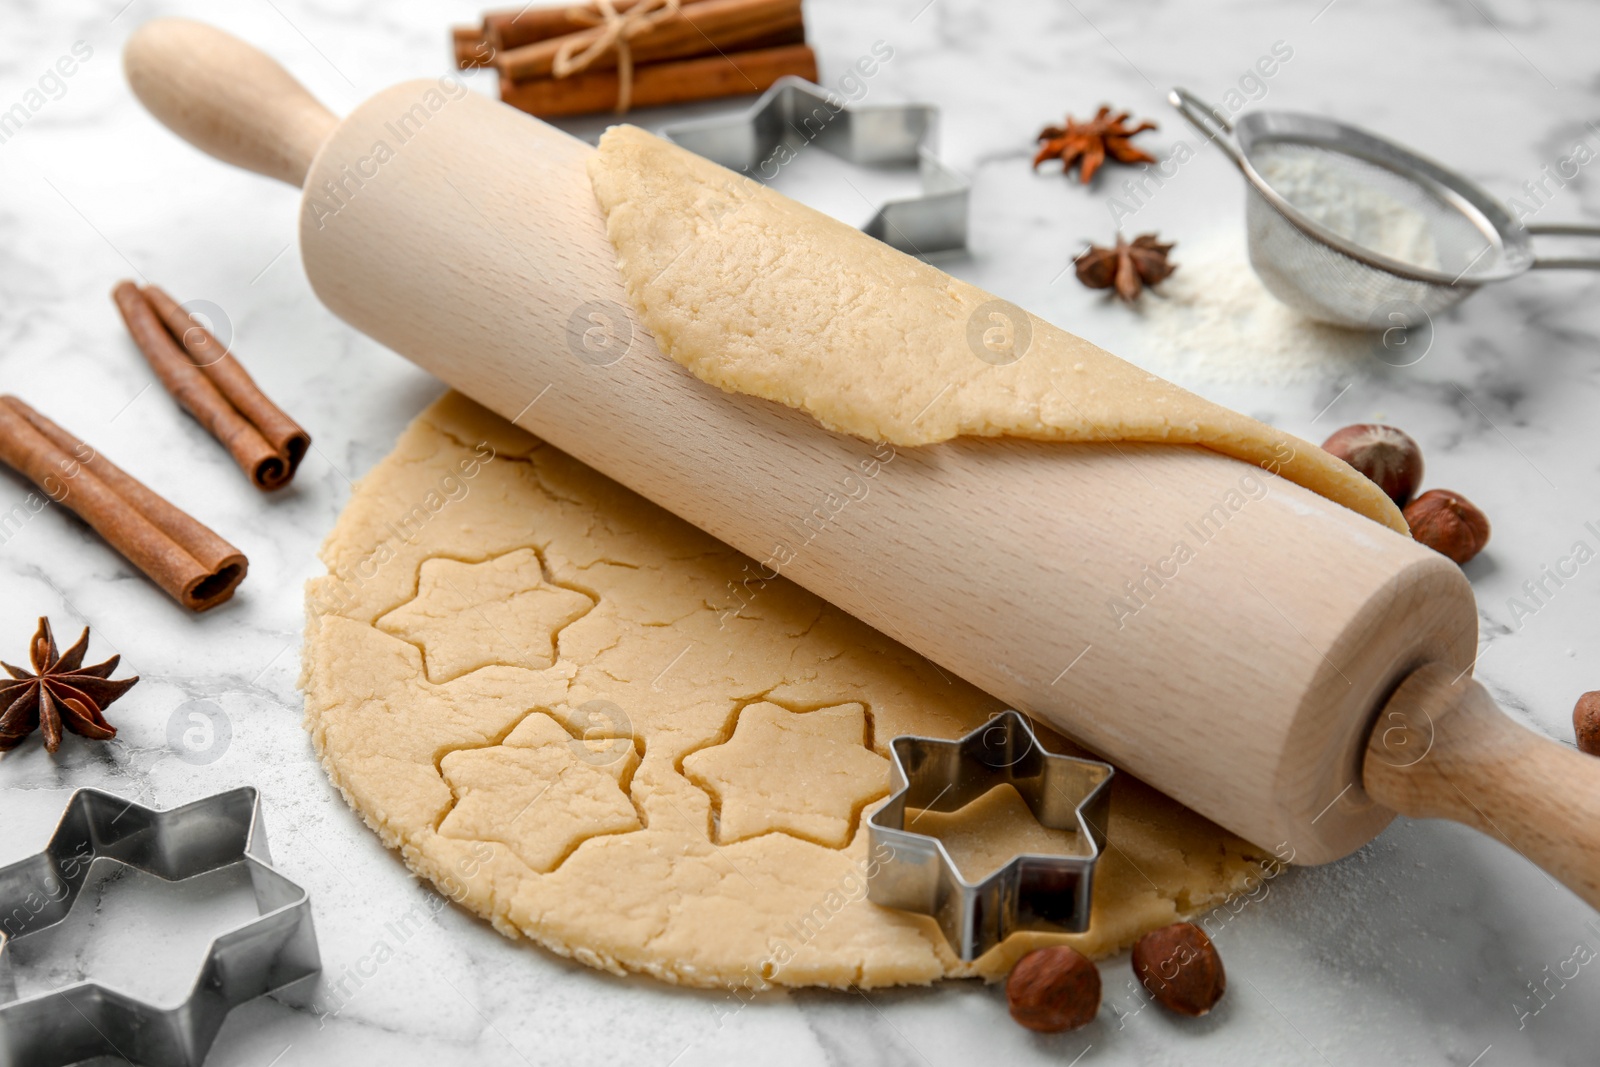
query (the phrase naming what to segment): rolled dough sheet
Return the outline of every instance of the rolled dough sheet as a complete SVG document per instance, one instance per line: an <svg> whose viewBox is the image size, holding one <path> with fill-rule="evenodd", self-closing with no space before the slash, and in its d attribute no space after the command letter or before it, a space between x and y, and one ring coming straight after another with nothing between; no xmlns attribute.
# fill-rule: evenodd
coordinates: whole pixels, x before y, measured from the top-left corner
<svg viewBox="0 0 1600 1067"><path fill-rule="evenodd" d="M995 787L953 813L908 808L905 822L909 829L941 840L957 869L966 880L975 882L988 877L1020 853L1068 856L1083 854L1083 847L1074 831L1046 828L1033 819L1024 799L1012 785L1004 784Z"/></svg>
<svg viewBox="0 0 1600 1067"><path fill-rule="evenodd" d="M782 578L770 583L736 615L725 610L747 558L458 395L449 394L421 415L361 485L321 551L329 573L310 582L303 674L307 727L328 774L357 812L419 874L500 929L596 967L698 986L882 986L966 975L1001 976L1025 949L1063 939L1098 957L1116 951L1145 931L1216 904L1261 878L1265 855L1127 775L1118 775L1089 933L1069 938L1021 934L968 967L955 961L930 919L882 909L864 901L869 856L862 814L887 794L887 743L899 733L959 737L999 709L999 703ZM1040 848L1041 831L988 804L977 815L994 849ZM942 815L941 836L961 836Z"/></svg>
<svg viewBox="0 0 1600 1067"><path fill-rule="evenodd" d="M663 352L712 385L800 408L831 429L907 447L934 443L960 436L1013 436L1069 442L1132 441L1198 445L1261 466L1409 536L1401 512L1371 481L1320 448L1189 393L997 298L856 230L638 128L624 125L608 129L588 167L626 289Z"/></svg>

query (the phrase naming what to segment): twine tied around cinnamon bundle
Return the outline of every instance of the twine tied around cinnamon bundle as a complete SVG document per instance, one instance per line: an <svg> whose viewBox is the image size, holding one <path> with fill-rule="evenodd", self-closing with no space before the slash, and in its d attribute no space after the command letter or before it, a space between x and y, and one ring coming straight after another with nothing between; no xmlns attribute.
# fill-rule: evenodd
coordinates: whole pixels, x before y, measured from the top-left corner
<svg viewBox="0 0 1600 1067"><path fill-rule="evenodd" d="M585 69L601 56L615 48L619 81L616 114L626 114L631 103L633 65L630 41L680 13L680 0L641 0L622 14L617 11L613 0L596 0L595 9L580 6L569 9L568 16L574 21L590 25L595 28L570 34L552 60L552 73L555 78L564 78Z"/></svg>

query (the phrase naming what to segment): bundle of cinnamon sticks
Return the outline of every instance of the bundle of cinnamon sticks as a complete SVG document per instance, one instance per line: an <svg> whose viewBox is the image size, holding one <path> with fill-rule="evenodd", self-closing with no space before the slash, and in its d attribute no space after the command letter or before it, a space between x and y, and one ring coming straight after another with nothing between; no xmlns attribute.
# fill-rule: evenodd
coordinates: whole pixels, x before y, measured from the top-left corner
<svg viewBox="0 0 1600 1067"><path fill-rule="evenodd" d="M542 118L673 104L764 91L780 77L790 74L816 80L816 55L806 43L801 0L591 0L586 4L487 13L480 27L458 27L453 34L458 68L493 67L498 70L503 101Z"/></svg>

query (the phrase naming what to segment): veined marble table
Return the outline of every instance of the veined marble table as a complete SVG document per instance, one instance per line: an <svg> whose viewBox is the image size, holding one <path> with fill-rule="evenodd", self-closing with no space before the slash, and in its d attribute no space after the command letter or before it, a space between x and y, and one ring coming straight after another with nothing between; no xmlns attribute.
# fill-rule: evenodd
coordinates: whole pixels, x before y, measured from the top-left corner
<svg viewBox="0 0 1600 1067"><path fill-rule="evenodd" d="M94 785L165 807L246 782L260 787L277 864L312 893L325 970L311 1009L260 999L231 1015L208 1062L215 1065L627 1063L900 1064L1510 1064L1595 1062L1600 978L1600 919L1512 852L1456 825L1402 821L1348 860L1283 875L1216 925L1230 988L1217 1012L1194 1022L1139 1008L1126 958L1105 963L1106 1000L1096 1023L1072 1034L1041 1038L1010 1022L1000 989L969 982L902 991L770 993L752 1001L605 975L506 939L420 885L333 792L302 729L297 680L304 580L321 570L314 553L358 480L441 386L335 319L312 297L293 246L296 192L205 158L158 126L129 95L120 72L120 44L142 20L179 12L215 22L278 57L336 112L401 79L447 72L449 24L474 21L481 8L465 2L6 0L0 58L0 388L35 403L247 551L251 574L232 604L190 618L60 509L16 513L28 486L0 473L0 657L20 661L37 617L48 614L66 642L91 624L94 660L114 652L144 681L113 710L118 739L95 746L70 737L54 759L34 741L0 760L0 864L40 849L71 789ZM1397 4L1358 0L1185 4L1170 0L807 0L807 17L827 83L882 41L894 52L864 85L863 100L937 102L943 159L973 178L971 251L947 269L1137 361L1139 337L1124 309L1077 285L1067 267L1084 238L1108 240L1121 172L1089 191L1028 164L1038 127L1109 102L1162 122L1148 142L1164 155L1189 132L1163 102L1174 83L1213 98L1326 113L1376 130L1456 167L1546 221L1600 218L1600 194L1587 171L1550 181L1579 143L1600 152L1600 86L1594 54L1600 11L1588 3L1499 0ZM1526 594L1580 539L1600 548L1600 284L1589 274L1535 274L1485 292L1438 320L1429 357L1414 366L1362 365L1289 381L1179 377L1180 383L1316 441L1342 423L1380 419L1408 429L1427 452L1428 484L1466 492L1495 523L1489 550L1466 568L1479 600L1484 647L1476 672L1514 717L1569 744L1573 700L1600 683L1600 564ZM290 491L263 498L193 421L180 414L128 342L108 295L116 279L141 276L213 307L263 387L312 431L317 444ZM67 962L170 993L230 905L139 911L159 886L110 887ZM1220 152L1200 150L1123 224L1192 246L1242 226L1242 189ZM825 163L803 160L780 177L782 189L859 224L872 207ZM726 101L633 116L646 127L744 104ZM1293 53L1265 80L1246 77L1282 41ZM592 140L606 118L565 124Z"/></svg>

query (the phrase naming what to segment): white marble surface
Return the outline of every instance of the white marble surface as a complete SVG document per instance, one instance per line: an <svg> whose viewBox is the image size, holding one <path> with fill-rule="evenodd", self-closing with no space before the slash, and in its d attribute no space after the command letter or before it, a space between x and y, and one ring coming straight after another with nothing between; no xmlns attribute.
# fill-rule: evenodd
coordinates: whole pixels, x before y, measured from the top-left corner
<svg viewBox="0 0 1600 1067"><path fill-rule="evenodd" d="M118 67L120 43L143 19L179 11L212 20L275 54L337 112L396 80L446 71L447 25L475 17L478 5L305 0L202 2L6 0L0 50L0 111L17 101L79 40L94 53L0 153L0 385L46 410L249 553L251 575L234 602L202 618L187 617L77 523L51 508L9 533L0 549L0 655L18 660L37 615L50 614L63 636L91 623L97 657L115 650L145 681L114 709L119 738L101 747L70 738L54 760L34 742L0 760L0 864L41 848L70 789L93 784L165 807L244 782L262 788L277 863L312 893L326 976L336 980L370 956L392 919L433 898L332 793L299 726L300 584L319 569L313 552L359 479L439 385L336 320L312 297L292 246L296 193L205 159L157 126L128 95ZM772 994L735 1013L724 996L613 978L505 940L482 923L446 907L326 1019L264 999L233 1013L208 1063L626 1063L961 1064L996 1061L1127 1064L1593 1063L1600 971L1591 965L1537 1001L1527 986L1600 937L1594 914L1508 851L1456 826L1402 821L1350 860L1285 876L1228 922L1218 939L1231 982L1220 1010L1196 1023L1136 1009L1125 959L1106 963L1107 1004L1091 1027L1045 1039L1011 1025L999 990L970 983L901 992ZM1453 0L1402 5L1354 0L1205 4L1045 0L807 0L827 81L881 38L897 52L871 81L867 100L926 99L944 107L944 157L974 177L972 252L949 269L1136 360L1142 352L1130 317L1061 273L1083 237L1108 237L1107 186L1089 192L1026 165L1037 127L1108 100L1163 122L1150 141L1164 154L1186 133L1161 102L1172 83L1218 97L1278 39L1295 53L1270 81L1263 105L1322 111L1372 127L1456 166L1505 197L1594 133L1600 99L1592 49L1600 14L1581 1ZM1372 417L1409 428L1428 453L1430 483L1467 492L1496 523L1490 550L1470 567L1487 644L1478 673L1515 717L1567 743L1574 697L1599 685L1600 580L1588 569L1515 627L1506 600L1600 519L1594 414L1600 395L1600 314L1593 277L1530 275L1482 294L1441 320L1427 360L1402 370L1366 360L1293 382L1187 379L1184 384L1308 437ZM161 390L127 341L107 293L116 279L137 274L223 309L251 371L317 438L293 489L264 499ZM1243 199L1236 175L1211 151L1198 154L1128 226L1191 243L1239 228ZM198 921L122 933L138 981L154 980L156 947L193 954L208 935ZM784 187L859 222L868 214L824 169L795 170ZM1600 196L1585 172L1541 210L1538 221L1596 218ZM219 709L227 747L184 747L194 701ZM0 474L0 515L26 493L19 479Z"/></svg>

